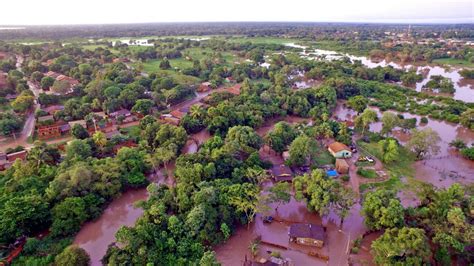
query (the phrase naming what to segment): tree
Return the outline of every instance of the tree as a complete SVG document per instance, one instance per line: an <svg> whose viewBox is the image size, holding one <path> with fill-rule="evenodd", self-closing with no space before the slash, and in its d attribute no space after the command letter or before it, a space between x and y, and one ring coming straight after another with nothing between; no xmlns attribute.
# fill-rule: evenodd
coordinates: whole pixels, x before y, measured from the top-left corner
<svg viewBox="0 0 474 266"><path fill-rule="evenodd" d="M400 121L400 120L397 115L391 112L384 112L381 119L382 123L382 128L381 133L386 135L390 134L395 127L399 125Z"/></svg>
<svg viewBox="0 0 474 266"><path fill-rule="evenodd" d="M230 128L226 136L225 141L225 145L230 152L235 154L239 154L245 156L247 156L252 153L259 150L262 146L263 142L262 138L254 131L254 129L248 126L235 126Z"/></svg>
<svg viewBox="0 0 474 266"><path fill-rule="evenodd" d="M55 80L54 78L48 76L41 78L41 88L44 89L49 89L54 84Z"/></svg>
<svg viewBox="0 0 474 266"><path fill-rule="evenodd" d="M286 148L295 138L297 134L295 130L289 123L283 121L275 124L274 129L265 136L265 141L272 149L278 153L282 153Z"/></svg>
<svg viewBox="0 0 474 266"><path fill-rule="evenodd" d="M8 136L18 131L22 128L22 120L16 114L8 112L4 112L6 113L0 113L0 134L5 135L3 136Z"/></svg>
<svg viewBox="0 0 474 266"><path fill-rule="evenodd" d="M403 213L404 211L399 199L395 196L394 192L386 190L377 190L372 192L367 193L364 199L362 206L362 213L365 219L364 222L370 230L380 230L384 228L390 228L402 226L404 222L404 218Z"/></svg>
<svg viewBox="0 0 474 266"><path fill-rule="evenodd" d="M290 189L291 190L289 183L285 182L278 182L269 189L270 194L269 195L269 202L272 203L277 203L275 210L278 211L278 207L283 203L289 203L291 199Z"/></svg>
<svg viewBox="0 0 474 266"><path fill-rule="evenodd" d="M472 130L474 130L474 108L469 108L461 114L459 119L461 124L467 128L469 128Z"/></svg>
<svg viewBox="0 0 474 266"><path fill-rule="evenodd" d="M52 87L51 88L52 91L59 94L65 94L69 93L71 89L71 85L68 81L64 80L55 80Z"/></svg>
<svg viewBox="0 0 474 266"><path fill-rule="evenodd" d="M362 114L361 114L355 118L355 127L362 131L362 135L365 135L365 132L369 130L370 126L370 124L377 121L377 112L373 110L368 108L364 110Z"/></svg>
<svg viewBox="0 0 474 266"><path fill-rule="evenodd" d="M46 221L46 223L50 220L48 204L46 200L40 195L34 192L23 195L17 195L6 198L4 204L0 208L1 213L0 218L0 241L7 243L14 240L24 234L31 234L43 226Z"/></svg>
<svg viewBox="0 0 474 266"><path fill-rule="evenodd" d="M163 164L167 172L168 177L170 177L171 176L168 168L168 163L174 159L176 159L175 158L177 154L177 149L176 145L172 144L167 147L158 147L155 151L153 157L155 157L157 161L161 164Z"/></svg>
<svg viewBox="0 0 474 266"><path fill-rule="evenodd" d="M148 99L141 99L137 100L131 111L134 112L139 113L143 115L147 115L150 114L151 110L151 109L154 105L154 103L152 100Z"/></svg>
<svg viewBox="0 0 474 266"><path fill-rule="evenodd" d="M73 245L64 249L61 253L56 256L55 261L55 265L66 266L86 266L90 265L90 258L86 251L83 249L79 247Z"/></svg>
<svg viewBox="0 0 474 266"><path fill-rule="evenodd" d="M165 57L160 63L159 66L159 68L164 70L172 68L171 67L170 62L169 62L168 58Z"/></svg>
<svg viewBox="0 0 474 266"><path fill-rule="evenodd" d="M404 227L400 229L396 228L386 230L383 235L372 243L372 252L374 255L374 260L377 265L423 265L430 262L431 253L430 249L429 242L423 230L424 229Z"/></svg>
<svg viewBox="0 0 474 266"><path fill-rule="evenodd" d="M72 135L77 139L83 140L89 138L89 134L87 130L80 124L74 124L71 130Z"/></svg>
<svg viewBox="0 0 474 266"><path fill-rule="evenodd" d="M322 216L326 215L329 213L331 202L334 197L333 193L333 189L335 185L335 181L333 179L329 179L325 177L325 173L320 169L316 169L311 172L311 174L306 174L294 178L293 182L295 190L295 199L299 201L306 200L308 210L315 212Z"/></svg>
<svg viewBox="0 0 474 266"><path fill-rule="evenodd" d="M17 97L11 104L12 107L15 112L24 112L30 109L34 104L34 96L27 94L23 93Z"/></svg>
<svg viewBox="0 0 474 266"><path fill-rule="evenodd" d="M218 262L214 251L206 251L199 262L199 266L219 266L222 265Z"/></svg>
<svg viewBox="0 0 474 266"><path fill-rule="evenodd" d="M435 155L440 152L440 147L438 144L441 140L439 134L431 128L427 127L427 128L421 130L415 129L412 130L410 139L407 143L407 148L411 150L415 155L418 160L421 160L430 155Z"/></svg>
<svg viewBox="0 0 474 266"><path fill-rule="evenodd" d="M100 132L102 131L98 131L94 133L92 137L93 140L96 145L101 148L105 147L105 146L107 143L107 138L105 134L106 133Z"/></svg>
<svg viewBox="0 0 474 266"><path fill-rule="evenodd" d="M383 162L387 163L391 163L396 161L399 160L400 153L399 152L399 148L397 143L395 139L384 139L386 140L381 140L379 143L382 148L382 158Z"/></svg>
<svg viewBox="0 0 474 266"><path fill-rule="evenodd" d="M66 158L69 160L85 161L88 157L92 156L92 151L90 145L88 144L86 140L79 140L75 139L77 140L72 140L66 147Z"/></svg>
<svg viewBox="0 0 474 266"><path fill-rule="evenodd" d="M315 141L309 137L303 134L298 137L294 139L290 146L289 151L290 155L289 160L289 164L299 166L307 164L308 162L312 162L312 156L316 153L317 147Z"/></svg>
<svg viewBox="0 0 474 266"><path fill-rule="evenodd" d="M347 188L339 183L335 183L337 184L333 188L333 197L331 206L332 206L337 214L340 218L340 226L342 227L345 218L350 214L350 210L355 203L356 195L350 188Z"/></svg>
<svg viewBox="0 0 474 266"><path fill-rule="evenodd" d="M248 225L249 227L259 209L261 204L259 196L260 190L258 186L248 183L244 183L242 184L235 184L229 187L229 204L235 207L237 211L244 214Z"/></svg>
<svg viewBox="0 0 474 266"><path fill-rule="evenodd" d="M66 236L74 233L78 231L83 222L85 222L88 217L84 200L79 197L68 197L63 201L57 204L52 210L53 215L53 220L51 228L51 233L56 236Z"/></svg>
<svg viewBox="0 0 474 266"><path fill-rule="evenodd" d="M358 95L348 99L348 103L347 101L348 106L355 110L359 114L365 110L366 109L369 102L369 100L363 96L359 95Z"/></svg>

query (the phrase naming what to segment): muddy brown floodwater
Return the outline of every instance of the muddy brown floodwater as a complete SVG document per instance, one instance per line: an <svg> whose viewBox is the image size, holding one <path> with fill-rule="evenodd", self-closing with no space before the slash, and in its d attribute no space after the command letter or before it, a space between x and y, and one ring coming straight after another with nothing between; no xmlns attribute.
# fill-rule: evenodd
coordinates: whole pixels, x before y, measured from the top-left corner
<svg viewBox="0 0 474 266"><path fill-rule="evenodd" d="M340 229L339 220L332 212L329 216L322 219L319 216L308 211L304 202L297 202L293 197L289 203L279 206L278 211L275 210L276 205L272 204L270 213L277 220L269 224L262 222L262 214L257 214L255 220L248 229L244 226L237 229L234 235L225 243L215 248L218 260L224 265L229 266L241 266L246 257L249 261L252 257L248 247L256 238L260 238L263 243L259 247L259 257L268 257L268 253L275 251L279 252L283 258L289 259L296 265L347 265L348 255L348 246L350 241L357 237L362 235L366 230L360 213L360 204L354 206L348 218L345 220L342 228ZM312 223L318 225L322 224L327 227L327 238L322 249L311 247L290 243L288 234L289 226L293 223ZM307 255L309 251L315 251L323 254L329 256L329 262ZM274 247L264 243L271 243L288 248L286 249Z"/></svg>
<svg viewBox="0 0 474 266"><path fill-rule="evenodd" d="M423 181L428 182L439 187L447 187L456 182L463 184L470 184L474 182L474 162L461 157L457 151L449 146L449 143L455 139L460 139L469 145L474 142L474 132L457 124L447 122L428 118L428 124L418 124L422 116L406 113L400 113L406 118L416 118L418 122L417 127L421 129L429 127L438 132L441 139L439 145L441 149L439 154L429 157L422 161L419 161L414 164L416 178ZM339 101L333 116L343 121L348 120L352 121L356 115L354 111L346 107L342 101ZM392 134L402 143L406 143L410 138L410 134L396 129ZM382 125L381 121L373 124L370 127L372 131L380 132ZM378 112L379 119L383 112L376 108L372 108ZM398 113L399 112L391 111L390 112Z"/></svg>
<svg viewBox="0 0 474 266"><path fill-rule="evenodd" d="M349 215L344 222L342 227L340 227L340 220L332 211L328 216L321 219L321 217L308 211L305 202L298 202L293 197L289 203L279 206L277 212L275 204L271 204L269 212L263 215L272 215L277 220L270 224L263 223L261 213L257 214L255 220L248 229L245 227L238 228L233 236L225 243L215 248L218 260L224 265L229 266L240 266L247 259L252 259L248 246L258 237L263 243L260 245L258 257L268 257L268 253L272 251L278 251L284 258L289 259L296 265L347 265L348 257L348 245L350 241L362 235L366 230L360 212L360 204L355 204L351 210ZM327 237L324 247L321 249L290 243L288 235L289 226L294 223L312 223L318 225L322 224L327 227ZM259 152L262 159L269 160L275 165L283 164L283 158L265 145ZM330 257L328 262L308 255L308 251L316 251ZM275 119L263 127L259 129L259 135L264 135L272 128L272 124L276 123L279 119ZM300 118L288 118L286 121L295 123L305 121ZM272 184L272 181L267 181L263 186L266 191ZM278 248L267 243L279 245L288 249Z"/></svg>
<svg viewBox="0 0 474 266"><path fill-rule="evenodd" d="M100 217L96 221L87 222L76 236L73 243L83 248L91 257L91 266L98 266L102 265L100 261L105 254L109 244L115 241L115 234L121 226L132 226L143 213L143 209L134 207L134 203L138 201L147 199L147 192L145 188L141 189L135 190L130 190L124 193L118 198L111 202Z"/></svg>

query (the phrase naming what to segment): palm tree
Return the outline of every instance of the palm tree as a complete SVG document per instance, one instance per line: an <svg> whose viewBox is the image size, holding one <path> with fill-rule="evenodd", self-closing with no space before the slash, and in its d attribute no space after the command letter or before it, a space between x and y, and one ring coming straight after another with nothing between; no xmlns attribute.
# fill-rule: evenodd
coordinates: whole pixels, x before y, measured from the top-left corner
<svg viewBox="0 0 474 266"><path fill-rule="evenodd" d="M107 143L107 139L106 135L102 132L100 131L96 131L98 132L95 132L92 138L93 138L94 143L102 149Z"/></svg>
<svg viewBox="0 0 474 266"><path fill-rule="evenodd" d="M199 105L192 105L190 108L190 114L193 119L199 119L203 117L204 115L204 109Z"/></svg>

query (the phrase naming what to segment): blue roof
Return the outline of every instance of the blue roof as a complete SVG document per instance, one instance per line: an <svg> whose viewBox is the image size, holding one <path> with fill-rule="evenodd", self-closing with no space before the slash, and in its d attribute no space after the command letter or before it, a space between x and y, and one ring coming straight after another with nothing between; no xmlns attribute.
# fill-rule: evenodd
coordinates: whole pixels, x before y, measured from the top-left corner
<svg viewBox="0 0 474 266"><path fill-rule="evenodd" d="M338 175L337 171L335 170L329 170L325 173L330 177L337 177Z"/></svg>

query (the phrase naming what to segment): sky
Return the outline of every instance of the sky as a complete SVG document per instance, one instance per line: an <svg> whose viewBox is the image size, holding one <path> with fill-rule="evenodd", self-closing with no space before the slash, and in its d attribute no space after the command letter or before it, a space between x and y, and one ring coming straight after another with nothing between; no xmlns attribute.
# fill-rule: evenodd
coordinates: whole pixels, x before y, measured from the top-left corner
<svg viewBox="0 0 474 266"><path fill-rule="evenodd" d="M44 0L2 0L1 6L0 25L43 25L66 24L105 24L128 23L165 22L208 22L231 21L287 21L310 22L372 22L407 23L474 23L474 0L326 0L189 0Z"/></svg>

